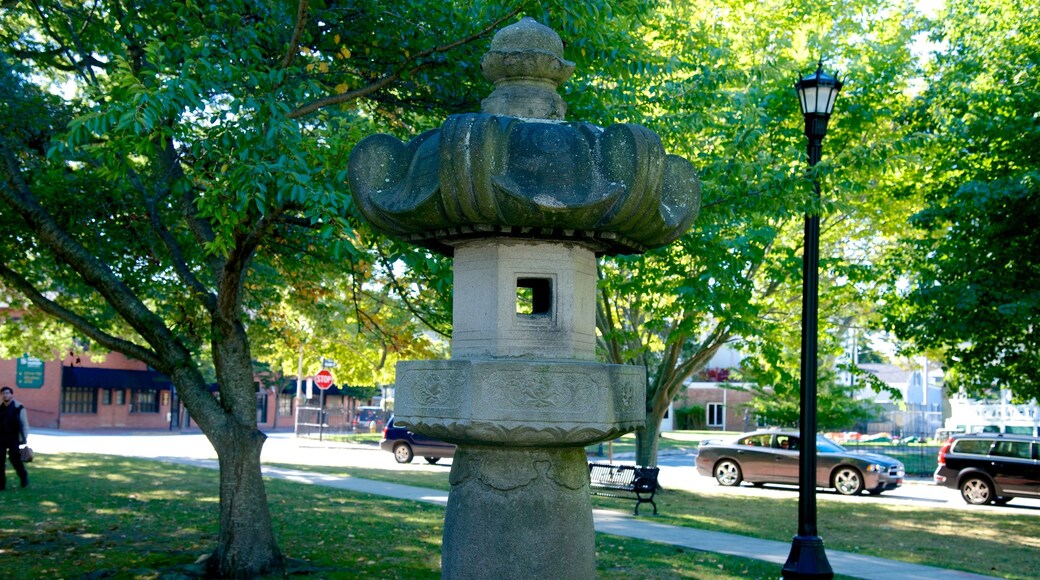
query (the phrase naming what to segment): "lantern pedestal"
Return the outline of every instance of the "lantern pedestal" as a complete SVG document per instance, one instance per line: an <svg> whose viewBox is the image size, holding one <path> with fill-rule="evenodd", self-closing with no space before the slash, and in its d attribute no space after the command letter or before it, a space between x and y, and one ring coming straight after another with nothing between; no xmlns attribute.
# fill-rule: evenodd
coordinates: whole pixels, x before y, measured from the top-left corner
<svg viewBox="0 0 1040 580"><path fill-rule="evenodd" d="M458 444L451 472L451 489L446 512L442 565L443 578L591 578L595 577L594 540L586 445L615 438L640 426L645 418L645 368L592 362L594 317L595 260L592 250L570 244L492 238L462 245L455 250L455 277L453 359L441 361L409 361L398 363L394 420L418 432ZM518 294L527 294L530 308L517 308Z"/></svg>
<svg viewBox="0 0 1040 580"><path fill-rule="evenodd" d="M505 448L478 446L461 446L455 455L451 472L451 490L446 511L442 557L442 577L456 579L521 578L595 578L595 536L588 483L588 464L583 448Z"/></svg>

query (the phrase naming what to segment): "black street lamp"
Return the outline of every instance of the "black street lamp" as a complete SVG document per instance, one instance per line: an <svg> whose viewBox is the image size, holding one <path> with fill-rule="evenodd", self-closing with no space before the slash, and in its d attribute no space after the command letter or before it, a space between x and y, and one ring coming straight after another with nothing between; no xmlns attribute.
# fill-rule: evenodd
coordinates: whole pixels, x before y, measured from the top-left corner
<svg viewBox="0 0 1040 580"><path fill-rule="evenodd" d="M800 403L799 502L798 531L792 542L792 549L782 571L782 579L832 579L833 572L827 559L823 543L817 532L816 487L816 422L818 314L819 218L818 209L805 216L803 267ZM815 73L800 79L795 83L805 121L805 133L808 138L808 158L810 167L814 167L821 158L823 140L836 97L843 85L838 79L822 71L822 58ZM820 185L818 179L813 178L814 202L820 199Z"/></svg>

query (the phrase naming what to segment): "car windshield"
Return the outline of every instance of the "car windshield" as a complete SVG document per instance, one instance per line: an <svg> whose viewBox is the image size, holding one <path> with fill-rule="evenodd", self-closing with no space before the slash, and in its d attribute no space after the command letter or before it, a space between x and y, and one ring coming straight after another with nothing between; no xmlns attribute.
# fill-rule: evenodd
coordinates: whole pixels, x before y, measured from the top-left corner
<svg viewBox="0 0 1040 580"><path fill-rule="evenodd" d="M817 435L817 453L842 453L847 451L845 448L831 440L821 435Z"/></svg>

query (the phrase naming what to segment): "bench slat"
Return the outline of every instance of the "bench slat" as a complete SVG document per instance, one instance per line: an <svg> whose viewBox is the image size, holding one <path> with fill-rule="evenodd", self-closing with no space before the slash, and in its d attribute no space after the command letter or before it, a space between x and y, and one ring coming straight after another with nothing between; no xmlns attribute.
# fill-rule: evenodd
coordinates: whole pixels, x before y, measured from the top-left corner
<svg viewBox="0 0 1040 580"><path fill-rule="evenodd" d="M635 514L638 515L639 506L644 503L650 503L654 509L654 514L657 514L657 508L653 498L657 485L657 479L660 468L624 465L589 463L590 483L590 493L600 496L632 499L636 499Z"/></svg>

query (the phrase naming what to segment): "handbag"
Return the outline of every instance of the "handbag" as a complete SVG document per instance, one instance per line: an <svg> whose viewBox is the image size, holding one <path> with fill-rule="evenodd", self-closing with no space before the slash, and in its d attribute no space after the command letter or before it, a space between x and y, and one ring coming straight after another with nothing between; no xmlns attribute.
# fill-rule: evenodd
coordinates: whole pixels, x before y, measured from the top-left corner
<svg viewBox="0 0 1040 580"><path fill-rule="evenodd" d="M29 446L25 446L20 449L20 453L21 461L25 463L32 462L34 457L34 452Z"/></svg>

